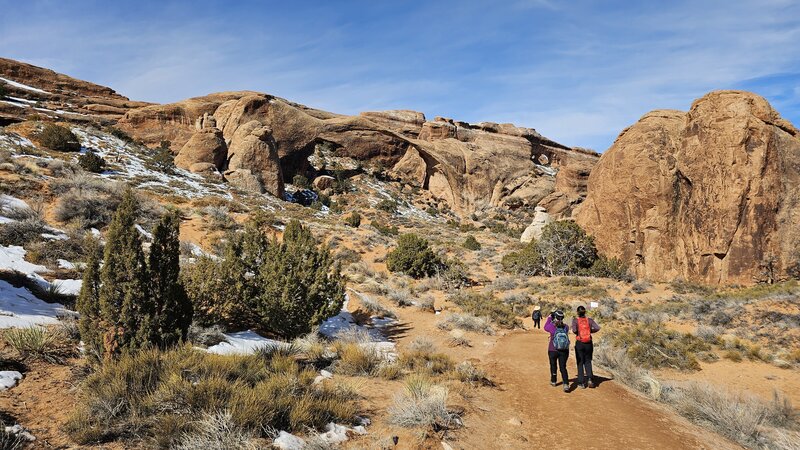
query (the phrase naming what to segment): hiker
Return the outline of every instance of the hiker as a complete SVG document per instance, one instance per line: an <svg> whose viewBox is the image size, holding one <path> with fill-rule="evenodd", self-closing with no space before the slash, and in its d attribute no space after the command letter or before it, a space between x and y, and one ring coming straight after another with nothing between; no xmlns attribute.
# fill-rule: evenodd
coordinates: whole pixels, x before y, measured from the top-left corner
<svg viewBox="0 0 800 450"><path fill-rule="evenodd" d="M592 388L596 387L593 380L592 363L593 349L592 334L597 332L601 329L594 320L586 316L586 308L582 305L577 308L578 317L572 319L572 330L576 334L575 353L577 364L577 383L584 389L588 387Z"/></svg>
<svg viewBox="0 0 800 450"><path fill-rule="evenodd" d="M541 329L540 323L541 321L541 309L539 305L536 305L534 309L532 315L532 319L534 323L534 327L536 328Z"/></svg>
<svg viewBox="0 0 800 450"><path fill-rule="evenodd" d="M562 377L563 388L564 392L569 392L568 374L566 365L569 354L569 328L564 321L564 313L558 310L551 313L546 322L544 328L550 334L548 346L548 353L550 365L551 379L551 386L557 386L557 374L556 370L557 364Z"/></svg>

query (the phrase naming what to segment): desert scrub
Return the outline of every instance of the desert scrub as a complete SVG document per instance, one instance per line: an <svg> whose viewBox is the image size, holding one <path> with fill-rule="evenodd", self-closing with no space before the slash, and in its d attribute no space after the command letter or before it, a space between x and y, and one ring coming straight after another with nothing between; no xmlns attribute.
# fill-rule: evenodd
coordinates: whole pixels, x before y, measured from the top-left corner
<svg viewBox="0 0 800 450"><path fill-rule="evenodd" d="M96 173L102 173L106 166L106 161L100 156L90 150L78 157L78 163L80 167L89 172Z"/></svg>
<svg viewBox="0 0 800 450"><path fill-rule="evenodd" d="M667 391L666 402L672 406L683 416L696 423L710 428L748 448L794 448L790 446L777 446L783 436L796 430L800 425L797 420L797 415L788 398L775 394L771 401L743 393L733 393L705 383L690 382L684 385L678 385Z"/></svg>
<svg viewBox="0 0 800 450"><path fill-rule="evenodd" d="M314 385L317 371L303 365L293 357L277 353L270 355L226 356L209 354L186 346L166 351L151 349L124 355L117 360L107 362L83 382L77 407L65 427L71 438L80 445L93 443L132 439L154 443L158 437L162 446L176 445L180 442L163 442L170 439L183 440L187 434L199 433L197 418L223 411L230 411L230 424L245 433L263 437L269 428L291 431L318 428L330 422L351 422L357 410L354 400L347 392L329 383ZM166 424L170 424L170 435L166 438L157 433Z"/></svg>
<svg viewBox="0 0 800 450"><path fill-rule="evenodd" d="M449 356L438 352L433 342L425 338L416 338L408 347L408 351L401 354L397 361L398 365L409 372L416 375L423 375L429 377L437 376L453 370L455 364Z"/></svg>
<svg viewBox="0 0 800 450"><path fill-rule="evenodd" d="M521 326L521 321L517 318L512 306L503 302L499 301L491 294L483 294L460 291L450 297L449 300L461 307L464 312L473 315L487 317L493 322L502 328L511 329Z"/></svg>
<svg viewBox="0 0 800 450"><path fill-rule="evenodd" d="M36 134L36 138L42 146L46 147L52 150L67 152L75 152L80 151L80 143L77 137L70 129L53 123L45 123L40 131Z"/></svg>
<svg viewBox="0 0 800 450"><path fill-rule="evenodd" d="M595 277L608 278L620 281L633 281L633 277L630 273L628 265L624 262L616 257L610 258L603 256L599 256L594 262L591 267L587 270L587 274Z"/></svg>
<svg viewBox="0 0 800 450"><path fill-rule="evenodd" d="M360 309L371 316L383 317L388 318L396 318L396 314L392 311L382 305L377 301L368 296L359 293Z"/></svg>
<svg viewBox="0 0 800 450"><path fill-rule="evenodd" d="M403 391L395 395L394 402L389 408L389 422L394 425L407 428L422 428L434 430L453 429L461 426L460 415L448 407L448 391L446 387L434 384L428 377L413 376L407 378Z"/></svg>
<svg viewBox="0 0 800 450"><path fill-rule="evenodd" d="M489 335L494 335L495 331L489 319L484 317L478 317L471 314L466 314L452 313L444 318L441 322L437 323L437 328L444 330L452 330L456 329L481 333Z"/></svg>
<svg viewBox="0 0 800 450"><path fill-rule="evenodd" d="M462 245L465 249L469 250L474 251L480 250L482 247L481 245L473 235L468 235Z"/></svg>
<svg viewBox="0 0 800 450"><path fill-rule="evenodd" d="M404 234L399 237L397 247L388 253L386 261L387 269L392 272L401 272L413 278L422 278L428 276L434 275L445 269L444 261L431 249L427 240L415 234Z"/></svg>
<svg viewBox="0 0 800 450"><path fill-rule="evenodd" d="M386 225L374 220L370 222L370 226L372 227L382 235L385 236L395 236L399 235L399 230L397 226Z"/></svg>
<svg viewBox="0 0 800 450"><path fill-rule="evenodd" d="M710 350L710 346L705 342L689 333L680 333L667 329L664 323L658 322L643 324L638 324L614 331L608 335L614 346L626 349L627 355L644 368L654 368L669 367L684 370L698 370L700 367L696 357L696 353Z"/></svg>
<svg viewBox="0 0 800 450"><path fill-rule="evenodd" d="M253 442L254 435L242 429L234 424L230 411L220 411L213 413L205 413L201 419L195 424L192 431L185 431L181 436L176 444L170 447L173 450L219 449L242 450L254 450L258 448Z"/></svg>
<svg viewBox="0 0 800 450"><path fill-rule="evenodd" d="M361 215L357 212L352 212L345 220L345 224L350 227L354 228L358 228L360 226L361 222Z"/></svg>
<svg viewBox="0 0 800 450"><path fill-rule="evenodd" d="M594 355L594 362L609 371L613 376L615 380L632 387L642 393L655 400L660 400L662 393L662 384L647 370L642 368L640 364L629 357L625 349L611 346L605 342L601 342L595 346Z"/></svg>

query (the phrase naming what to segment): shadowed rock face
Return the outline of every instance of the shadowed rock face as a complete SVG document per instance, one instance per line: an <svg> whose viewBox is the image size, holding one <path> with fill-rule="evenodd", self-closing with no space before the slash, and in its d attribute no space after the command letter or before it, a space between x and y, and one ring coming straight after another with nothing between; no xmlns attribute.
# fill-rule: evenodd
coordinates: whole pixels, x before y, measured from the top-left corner
<svg viewBox="0 0 800 450"><path fill-rule="evenodd" d="M694 102L688 114L678 111L653 111L622 132L613 145L602 157L590 175L586 201L576 210L575 219L594 236L600 252L628 260L638 276L659 280L679 278L714 283L750 283L760 275L759 262L770 257L776 257L779 272L785 270L800 239L800 141L797 130L774 111L766 100L754 94L736 91L713 92Z"/></svg>

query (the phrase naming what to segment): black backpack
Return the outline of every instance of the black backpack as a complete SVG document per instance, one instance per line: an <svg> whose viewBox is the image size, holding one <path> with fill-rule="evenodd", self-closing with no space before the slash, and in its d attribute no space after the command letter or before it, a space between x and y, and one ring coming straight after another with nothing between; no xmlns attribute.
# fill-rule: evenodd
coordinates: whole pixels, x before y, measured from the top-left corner
<svg viewBox="0 0 800 450"><path fill-rule="evenodd" d="M535 310L534 312L533 310L532 319L535 320L540 320L541 318L541 314L540 310Z"/></svg>

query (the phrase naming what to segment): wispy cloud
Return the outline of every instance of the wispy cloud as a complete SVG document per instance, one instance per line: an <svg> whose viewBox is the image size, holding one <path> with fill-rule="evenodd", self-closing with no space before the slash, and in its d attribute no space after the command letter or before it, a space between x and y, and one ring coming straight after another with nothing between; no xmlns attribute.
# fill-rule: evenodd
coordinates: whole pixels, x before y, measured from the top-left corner
<svg viewBox="0 0 800 450"><path fill-rule="evenodd" d="M165 102L215 91L249 89L265 91L316 107L351 114L365 110L405 108L472 121L490 120L530 126L563 143L605 149L620 131L652 108L687 109L692 100L713 89L738 88L753 90L767 97L789 120L800 121L798 101L800 59L800 6L790 1L739 1L611 2L528 0L509 2L427 2L412 6L403 2L306 2L300 3L244 1L229 4L215 1L110 3L95 1L0 3L0 53L113 87L131 98Z"/></svg>

